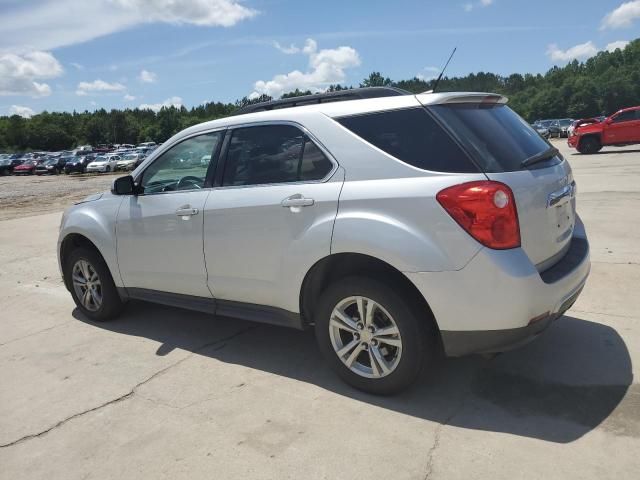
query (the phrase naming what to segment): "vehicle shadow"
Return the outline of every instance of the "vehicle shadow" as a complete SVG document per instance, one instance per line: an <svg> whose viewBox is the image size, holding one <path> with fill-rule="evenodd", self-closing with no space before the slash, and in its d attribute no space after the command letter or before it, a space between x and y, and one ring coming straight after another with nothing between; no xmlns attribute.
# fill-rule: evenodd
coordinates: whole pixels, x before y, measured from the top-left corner
<svg viewBox="0 0 640 480"><path fill-rule="evenodd" d="M561 443L574 441L604 422L604 426L622 434L640 435L640 424L636 415L624 415L626 408L618 408L632 383L632 364L625 342L612 327L567 316L558 319L538 340L518 350L502 354L490 360L477 355L456 359L439 358L437 367L423 374L414 388L393 397L379 397L359 392L341 382L321 359L312 331L305 332L196 313L140 302L131 302L123 316L114 322L91 323L76 308L74 317L91 325L122 334L148 338L160 343L156 355L164 355L177 348L192 352L231 364L236 364L309 383L350 398L419 418L464 428L507 433ZM217 341L221 331L232 332L222 346Z"/></svg>
<svg viewBox="0 0 640 480"><path fill-rule="evenodd" d="M640 149L628 149L626 150L607 150L596 152L589 155L592 155L616 154L627 154L640 153ZM585 155L578 152L572 152L571 155L574 156L583 156Z"/></svg>

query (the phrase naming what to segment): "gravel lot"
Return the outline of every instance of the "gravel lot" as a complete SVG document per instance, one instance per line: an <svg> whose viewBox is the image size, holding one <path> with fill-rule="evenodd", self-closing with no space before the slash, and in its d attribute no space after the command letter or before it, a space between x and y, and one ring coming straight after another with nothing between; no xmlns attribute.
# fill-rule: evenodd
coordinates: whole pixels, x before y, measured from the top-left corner
<svg viewBox="0 0 640 480"><path fill-rule="evenodd" d="M82 174L31 176L0 176L0 220L18 218L50 212L59 211L90 194L110 188L112 180L123 173L121 172L108 174Z"/></svg>
<svg viewBox="0 0 640 480"><path fill-rule="evenodd" d="M423 377L415 388L397 397L381 398L358 393L341 383L322 363L310 332L301 332L141 303L131 303L122 319L101 325L89 322L78 313L60 279L54 252L61 205L108 186L111 177L71 178L0 178L1 212L5 219L0 227L0 479L239 479L507 479L636 479L640 470L640 294L640 149L610 149L593 156L572 155L564 142L555 142L571 161L578 186L578 207L591 239L592 274L582 295L574 307L533 343L490 360L477 356L441 360L440 369ZM48 209L56 212L23 218Z"/></svg>

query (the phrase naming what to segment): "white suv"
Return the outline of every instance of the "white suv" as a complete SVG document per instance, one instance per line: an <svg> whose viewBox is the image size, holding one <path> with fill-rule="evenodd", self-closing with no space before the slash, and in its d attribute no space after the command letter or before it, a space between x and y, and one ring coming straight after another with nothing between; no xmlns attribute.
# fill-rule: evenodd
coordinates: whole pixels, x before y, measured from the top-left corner
<svg viewBox="0 0 640 480"><path fill-rule="evenodd" d="M407 387L440 347L449 355L502 351L531 339L573 304L586 282L590 267L588 244L583 226L575 211L575 185L568 162L507 106L504 96L476 93L432 93L413 95L390 89L361 89L249 106L237 115L190 127L164 143L130 175L116 180L111 192L94 195L64 212L57 249L64 280L80 311L98 322L114 318L131 298L301 329L314 326L319 346L330 365L349 383L362 390L385 395Z"/></svg>

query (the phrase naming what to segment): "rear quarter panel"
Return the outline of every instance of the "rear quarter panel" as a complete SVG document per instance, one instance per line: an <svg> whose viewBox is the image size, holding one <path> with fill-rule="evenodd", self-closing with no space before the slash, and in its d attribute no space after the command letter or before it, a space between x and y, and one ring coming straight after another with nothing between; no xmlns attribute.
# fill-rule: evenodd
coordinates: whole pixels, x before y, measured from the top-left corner
<svg viewBox="0 0 640 480"><path fill-rule="evenodd" d="M464 267L480 249L481 245L473 239L448 215L435 198L439 191L449 186L474 180L487 180L483 174L462 175L458 174L435 174L430 176L396 179L356 181L345 181L340 198L339 209L334 229L331 253L360 253L379 258L402 272L432 272L458 270Z"/></svg>

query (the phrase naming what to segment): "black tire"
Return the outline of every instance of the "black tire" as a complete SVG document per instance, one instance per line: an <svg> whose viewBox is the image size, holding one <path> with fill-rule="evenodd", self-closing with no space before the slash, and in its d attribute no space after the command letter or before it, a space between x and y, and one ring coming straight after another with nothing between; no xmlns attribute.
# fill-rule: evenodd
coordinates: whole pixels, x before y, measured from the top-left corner
<svg viewBox="0 0 640 480"><path fill-rule="evenodd" d="M369 393L381 395L390 395L405 389L412 385L428 361L432 359L437 347L437 332L428 312L421 311L416 302L378 280L365 277L346 277L329 286L321 295L314 316L316 337L321 353L334 371L348 384L358 389ZM330 319L334 308L343 300L352 296L361 296L371 299L383 307L393 318L398 328L402 342L402 352L398 363L394 370L385 376L377 378L368 378L352 371L340 360L331 342L330 329Z"/></svg>
<svg viewBox="0 0 640 480"><path fill-rule="evenodd" d="M597 152L601 150L602 146L598 138L597 137L589 136L590 137L585 137L580 140L578 147L578 152L585 154L592 154Z"/></svg>
<svg viewBox="0 0 640 480"><path fill-rule="evenodd" d="M71 294L74 301L83 314L92 320L99 322L111 320L117 317L123 310L124 304L119 295L108 267L99 253L93 249L82 247L76 247L68 256L65 261L64 275L66 284L70 286ZM99 308L94 311L90 310L84 306L81 300L78 296L72 282L71 277L74 265L80 260L84 260L89 263L98 275L101 285L102 302Z"/></svg>
<svg viewBox="0 0 640 480"><path fill-rule="evenodd" d="M109 173L111 170L110 166L106 166L105 171L105 173Z"/></svg>

